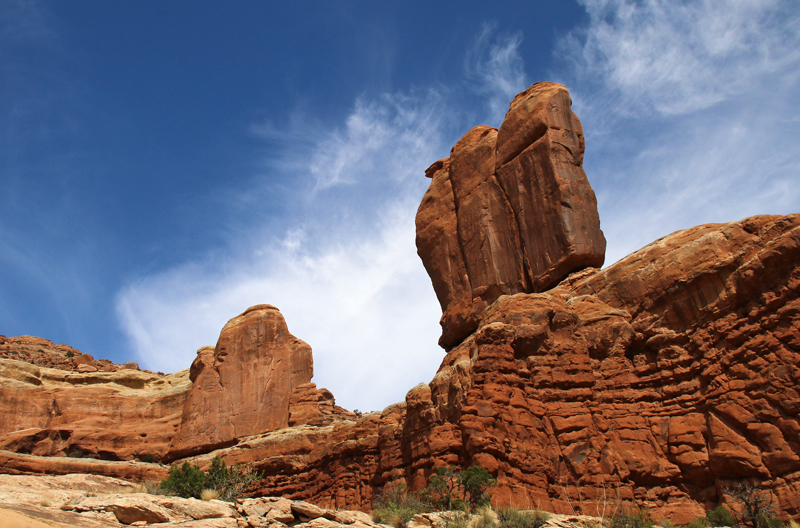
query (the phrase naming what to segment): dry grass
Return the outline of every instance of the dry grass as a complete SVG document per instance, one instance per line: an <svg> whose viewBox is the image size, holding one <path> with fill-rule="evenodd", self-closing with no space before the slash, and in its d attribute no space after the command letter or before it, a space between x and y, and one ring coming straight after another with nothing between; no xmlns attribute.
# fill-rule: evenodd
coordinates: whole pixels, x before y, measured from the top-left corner
<svg viewBox="0 0 800 528"><path fill-rule="evenodd" d="M212 500L219 499L219 491L212 489L203 489L200 495L201 500L206 501Z"/></svg>
<svg viewBox="0 0 800 528"><path fill-rule="evenodd" d="M488 506L478 509L471 522L470 528L493 528L499 524L498 515Z"/></svg>

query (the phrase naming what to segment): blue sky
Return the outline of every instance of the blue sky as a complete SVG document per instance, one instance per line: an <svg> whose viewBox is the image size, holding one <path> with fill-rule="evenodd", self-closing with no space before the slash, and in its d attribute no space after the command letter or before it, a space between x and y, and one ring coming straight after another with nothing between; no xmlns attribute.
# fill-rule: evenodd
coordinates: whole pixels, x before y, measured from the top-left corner
<svg viewBox="0 0 800 528"><path fill-rule="evenodd" d="M402 399L409 388L432 377L444 353L437 347L439 306L414 247L414 214L428 183L422 172L473 125L499 125L512 97L537 80L566 83L586 133L585 169L598 197L602 227L608 240L607 265L662 235L702 223L734 221L750 215L800 213L800 140L800 5L791 1L594 0L547 2L138 2L1 0L0 17L0 335L38 335L117 362L133 360L152 370L173 371L188 367L200 345L213 345L224 322L256 303L278 305L293 333L313 346L317 384L330 388L344 407L373 410Z"/></svg>

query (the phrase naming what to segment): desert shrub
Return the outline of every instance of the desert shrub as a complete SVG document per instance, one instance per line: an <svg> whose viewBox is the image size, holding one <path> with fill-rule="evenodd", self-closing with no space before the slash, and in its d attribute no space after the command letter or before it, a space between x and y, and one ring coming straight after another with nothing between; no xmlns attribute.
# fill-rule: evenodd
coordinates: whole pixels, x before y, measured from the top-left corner
<svg viewBox="0 0 800 528"><path fill-rule="evenodd" d="M716 508L707 512L706 517L708 526L715 527L734 527L738 525L733 515L728 509L721 505Z"/></svg>
<svg viewBox="0 0 800 528"><path fill-rule="evenodd" d="M647 509L633 508L619 508L612 516L609 523L609 528L651 528L654 524Z"/></svg>
<svg viewBox="0 0 800 528"><path fill-rule="evenodd" d="M214 489L203 489L200 495L200 499L204 501L214 500L215 499L219 499L219 492Z"/></svg>
<svg viewBox="0 0 800 528"><path fill-rule="evenodd" d="M193 466L185 461L181 467L173 466L170 470L169 476L161 484L161 488L170 494L188 498L189 497L200 498L203 490L214 490L220 499L231 502L235 499L251 484L261 477L251 464L238 465L228 468L220 457L216 456L213 460L208 472L201 471L198 466Z"/></svg>
<svg viewBox="0 0 800 528"><path fill-rule="evenodd" d="M772 497L770 493L759 488L751 483L745 482L741 482L732 488L726 488L724 491L740 504L741 508L738 514L739 520L741 525L751 528L779 528L783 526L783 522L773 516L776 512L772 501Z"/></svg>
<svg viewBox="0 0 800 528"><path fill-rule="evenodd" d="M67 351L65 355L68 358L70 358L74 356L74 353L71 351Z"/></svg>
<svg viewBox="0 0 800 528"><path fill-rule="evenodd" d="M252 464L241 464L232 466L228 468L223 479L213 483L213 488L219 492L221 500L232 502L237 498L252 484L260 480L261 476ZM224 468L224 461L222 463Z"/></svg>
<svg viewBox="0 0 800 528"><path fill-rule="evenodd" d="M405 484L399 481L387 484L384 488L381 494L377 496L373 504L373 520L378 523L387 524L396 528L404 528L407 524L416 514L429 512L431 509L429 505L421 501L413 494L409 492Z"/></svg>
<svg viewBox="0 0 800 528"><path fill-rule="evenodd" d="M470 518L465 511L452 511L443 515L444 525L445 528L469 528L470 522Z"/></svg>
<svg viewBox="0 0 800 528"><path fill-rule="evenodd" d="M499 521L499 528L539 528L547 522L549 515L545 512L538 510L531 512L525 511L521 511L516 508L508 506L497 510L497 514Z"/></svg>
<svg viewBox="0 0 800 528"><path fill-rule="evenodd" d="M182 466L171 466L169 476L161 483L161 487L170 494L186 498L194 497L199 498L202 491L205 487L206 475L198 466L191 465L187 462L183 462Z"/></svg>
<svg viewBox="0 0 800 528"><path fill-rule="evenodd" d="M684 526L687 528L709 528L709 522L707 517L697 517Z"/></svg>
<svg viewBox="0 0 800 528"><path fill-rule="evenodd" d="M495 528L498 523L498 515L492 510L490 506L485 506L476 511L476 517L472 525L472 528Z"/></svg>
<svg viewBox="0 0 800 528"><path fill-rule="evenodd" d="M490 487L494 486L497 482L486 469L477 466L473 466L462 471L447 466L439 468L430 478L427 486L421 493L422 498L431 504L434 509L443 511L460 510L469 512L476 508L490 505L491 495L487 491Z"/></svg>

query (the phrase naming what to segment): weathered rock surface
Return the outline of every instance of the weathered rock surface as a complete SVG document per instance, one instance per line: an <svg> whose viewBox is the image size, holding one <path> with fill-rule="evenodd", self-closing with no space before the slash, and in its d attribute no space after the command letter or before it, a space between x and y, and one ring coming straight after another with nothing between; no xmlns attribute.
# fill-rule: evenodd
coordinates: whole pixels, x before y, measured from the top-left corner
<svg viewBox="0 0 800 528"><path fill-rule="evenodd" d="M604 270L588 269L575 273L547 292L501 296L480 316L479 329L447 354L433 381L410 389L405 401L378 412L321 426L299 425L243 438L236 445L187 460L206 468L217 454L229 464L252 461L266 475L252 495L276 495L330 507L368 509L375 494L385 483L404 478L411 488L420 488L438 465L483 465L499 478L495 503L534 504L550 511L595 513L604 496L634 501L651 509L656 517L683 523L722 501L731 505L724 488L750 478L770 492L783 517L800 517L800 396L796 388L800 375L800 214L785 217L759 216L732 223L699 226L664 237ZM290 391L289 416L325 417L312 406L335 407L323 389L305 383Z"/></svg>
<svg viewBox="0 0 800 528"><path fill-rule="evenodd" d="M55 344L51 341L38 337L27 336L7 337L0 335L0 358L19 360L42 367L53 368L77 372L81 370L91 372L113 372L121 370L139 370L138 364L131 362L120 365L116 364L106 359L95 360L90 354L83 353L65 344Z"/></svg>
<svg viewBox="0 0 800 528"><path fill-rule="evenodd" d="M650 507L654 515L680 524L729 499L722 491L741 479L754 479L771 493L783 516L800 517L800 397L796 388L800 372L800 214L786 217L760 216L728 224L705 225L668 235L604 270L588 269L575 274L547 293L502 296L482 315L478 331L448 353L434 379L409 391L405 402L359 419L324 428L290 428L254 438L219 453L238 461L252 461L268 473L256 492L366 509L373 493L388 481L403 477L412 488L421 488L434 468L443 464L482 465L498 477L497 504L537 504L546 511L595 513L597 504L612 495Z"/></svg>
<svg viewBox="0 0 800 528"><path fill-rule="evenodd" d="M20 476L0 475L0 527L68 527L83 528L128 526L132 524L169 527L220 528L226 527L235 528L261 527L284 528L288 526L339 528L378 528L369 515L356 511L332 510L305 502L269 497L242 500L236 505L216 500L205 501L144 493L141 486L123 480L93 475L76 474L59 477L47 476Z"/></svg>
<svg viewBox="0 0 800 528"><path fill-rule="evenodd" d="M338 420L347 419L352 420L356 419L356 414L336 405L334 396L329 390L317 388L315 383L308 383L295 387L290 394L288 407L289 413L288 426L303 425L311 425L320 426L329 425Z"/></svg>
<svg viewBox="0 0 800 528"><path fill-rule="evenodd" d="M189 386L188 370L167 376L136 370L123 370L83 373L60 369L41 367L22 361L0 359L0 399L3 403L3 410L0 414L0 449L41 456L93 457L108 460L147 459L164 455L180 419Z"/></svg>
<svg viewBox="0 0 800 528"><path fill-rule="evenodd" d="M307 344L290 334L284 319L278 309L270 305L256 305L229 321L222 330L216 347L201 349L190 370L192 385L184 407L179 429L172 442L170 458L177 458L233 444L239 438L285 427L289 424L289 404L291 391L301 385L309 383L313 375L313 363L311 349Z"/></svg>
<svg viewBox="0 0 800 528"><path fill-rule="evenodd" d="M278 309L260 304L231 320L222 331L217 347L201 347L192 368L169 376L140 370L133 362L130 369L85 355L67 346L32 337L2 338L0 348L5 355L26 360L0 359L0 400L4 404L0 417L0 472L15 473L45 472L57 474L86 471L128 478L165 474L164 468L152 465L110 464L122 460L161 461L234 443L237 438L295 424L328 424L356 416L335 405L332 393L309 382L313 371L310 347L290 334Z"/></svg>
<svg viewBox="0 0 800 528"><path fill-rule="evenodd" d="M456 143L449 158L437 161L425 173L433 179L417 213L417 248L432 281L443 312L441 345L449 350L474 331L483 310L500 296L523 292L541 292L551 288L571 273L589 267L600 267L604 261L605 241L600 225L595 195L582 168L584 145L582 126L570 108L571 102L566 87L553 83L537 83L515 97L499 130L486 126L475 127Z"/></svg>

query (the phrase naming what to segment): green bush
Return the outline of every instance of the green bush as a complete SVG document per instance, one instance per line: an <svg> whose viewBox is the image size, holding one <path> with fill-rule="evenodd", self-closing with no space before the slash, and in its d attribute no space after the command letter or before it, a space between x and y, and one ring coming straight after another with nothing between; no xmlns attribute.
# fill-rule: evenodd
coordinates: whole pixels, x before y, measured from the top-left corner
<svg viewBox="0 0 800 528"><path fill-rule="evenodd" d="M531 512L521 511L513 507L504 507L497 510L498 519L500 520L499 528L539 528L545 524L550 516L546 513L538 510Z"/></svg>
<svg viewBox="0 0 800 528"><path fill-rule="evenodd" d="M707 517L697 517L684 526L687 528L709 528L709 522Z"/></svg>
<svg viewBox="0 0 800 528"><path fill-rule="evenodd" d="M219 456L215 456L207 473L185 461L181 467L175 466L171 467L169 475L161 484L161 488L170 494L187 498L191 497L200 498L204 489L217 491L221 500L231 502L235 499L251 484L259 480L260 476L251 464L238 465L228 468Z"/></svg>
<svg viewBox="0 0 800 528"><path fill-rule="evenodd" d="M168 478L161 482L161 488L170 494L186 498L194 497L198 499L205 486L206 475L198 466L191 465L187 462L183 462L182 466L171 466Z"/></svg>
<svg viewBox="0 0 800 528"><path fill-rule="evenodd" d="M498 482L483 468L473 466L463 471L450 467L441 467L429 479L427 487L416 494L410 493L403 482L390 483L385 486L381 494L377 496L373 504L373 521L403 528L411 518L420 513L435 511L450 511L457 510L468 513L476 508L489 506L491 497L487 490ZM457 516L449 516L444 519L449 528L459 528L463 520Z"/></svg>
<svg viewBox="0 0 800 528"><path fill-rule="evenodd" d="M721 505L716 508L707 512L706 517L709 526L714 527L734 527L738 525L733 515L728 509Z"/></svg>
<svg viewBox="0 0 800 528"><path fill-rule="evenodd" d="M397 481L385 486L381 494L377 496L373 504L373 520L378 523L387 524L396 528L404 528L408 522L417 514L431 511L430 505L421 501L413 494L409 493L406 485L401 482Z"/></svg>
<svg viewBox="0 0 800 528"><path fill-rule="evenodd" d="M430 503L435 510L445 511L458 510L469 512L477 508L488 506L491 500L491 495L486 491L490 488L498 483L487 470L478 466L473 466L462 471L448 466L438 468L435 474L430 477L427 487L421 491L421 495L425 501Z"/></svg>
<svg viewBox="0 0 800 528"><path fill-rule="evenodd" d="M651 528L654 524L647 509L629 508L619 508L612 516L609 524L609 528Z"/></svg>

